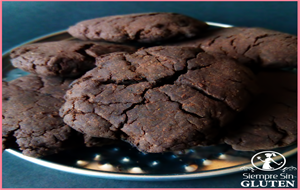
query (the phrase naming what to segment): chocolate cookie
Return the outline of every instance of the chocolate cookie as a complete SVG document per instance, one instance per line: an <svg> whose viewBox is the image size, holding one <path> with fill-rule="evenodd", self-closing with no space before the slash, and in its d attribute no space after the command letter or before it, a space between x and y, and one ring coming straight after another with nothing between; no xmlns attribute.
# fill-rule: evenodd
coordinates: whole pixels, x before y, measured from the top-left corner
<svg viewBox="0 0 300 190"><path fill-rule="evenodd" d="M56 42L48 42L32 44L25 45L17 48L11 51L10 55L12 59L12 64L16 67L31 73L49 76L74 77L78 76L95 67L95 57L103 54L120 51L133 52L135 51L135 48L131 46L105 43L88 42L78 41L58 41Z"/></svg>
<svg viewBox="0 0 300 190"><path fill-rule="evenodd" d="M157 47L140 50L133 54L125 53L113 53L109 55L98 57L96 61L97 67L87 73L72 84L72 88L65 95L66 103L62 106L60 113L66 123L73 128L89 136L124 140L129 142L142 151L149 152L162 152L170 150L177 150L198 145L209 145L217 142L221 127L233 119L236 113L243 110L257 90L254 75L249 69L237 63L232 59L222 55L210 55L197 48L179 47Z"/></svg>
<svg viewBox="0 0 300 190"><path fill-rule="evenodd" d="M236 122L230 125L225 136L225 143L229 144L236 150L250 151L257 150L268 150L274 148L286 146L296 142L297 136L297 75L294 73L285 72L264 72L259 74L259 83L264 91L255 99L253 101L247 109L238 116Z"/></svg>
<svg viewBox="0 0 300 190"><path fill-rule="evenodd" d="M190 17L174 13L144 13L142 14L134 14L105 17L82 21L73 26L68 29L69 33L76 38L84 40L104 40L114 42L137 42L148 43L159 42L174 39L183 39L193 37L199 35L209 26L204 22L194 19Z"/></svg>
<svg viewBox="0 0 300 190"><path fill-rule="evenodd" d="M240 62L245 64L271 68L293 67L297 67L297 36L261 28L251 28L233 27L231 28L227 28L217 29L209 31L204 35L196 39L174 45L177 45L195 47L199 47L209 53L221 53L236 59Z"/></svg>
<svg viewBox="0 0 300 190"><path fill-rule="evenodd" d="M64 123L58 112L64 101L63 97L67 88L71 81L59 78L47 77L43 77L32 75L28 75L9 82L3 82L2 103L2 142L4 149L17 147L21 149L24 154L29 156L38 157L56 153L68 147L76 147L79 142L76 141L78 133ZM83 146L83 141L81 143Z"/></svg>

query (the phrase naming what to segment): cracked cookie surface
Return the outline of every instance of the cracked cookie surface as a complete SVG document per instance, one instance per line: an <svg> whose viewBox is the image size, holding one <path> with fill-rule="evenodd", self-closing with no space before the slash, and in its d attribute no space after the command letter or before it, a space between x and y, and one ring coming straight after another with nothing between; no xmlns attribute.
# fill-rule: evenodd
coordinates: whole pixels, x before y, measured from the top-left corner
<svg viewBox="0 0 300 190"><path fill-rule="evenodd" d="M297 136L297 74L283 71L281 72L263 72L258 75L258 80L263 90L261 94L253 100L249 107L237 117L237 119L227 130L224 141L236 150L248 151L261 150L267 150L275 148L287 146L296 142Z"/></svg>
<svg viewBox="0 0 300 190"><path fill-rule="evenodd" d="M293 67L297 67L297 36L276 31L274 31L262 28L253 28L234 27L230 28L224 28L211 30L197 39L194 39L186 42L182 42L174 45L198 47L209 53L221 53L236 59L241 63L245 64L271 68Z"/></svg>
<svg viewBox="0 0 300 190"><path fill-rule="evenodd" d="M17 48L11 51L10 55L12 59L12 64L16 67L28 72L41 75L49 76L72 77L76 77L83 74L87 71L95 67L95 57L108 53L115 52L123 51L128 52L134 52L135 48L131 46L124 45L112 44L102 42L74 41L66 41L48 42L32 44L25 45Z"/></svg>
<svg viewBox="0 0 300 190"><path fill-rule="evenodd" d="M113 53L109 55L97 57L97 67L87 73L73 83L71 89L67 91L65 98L66 102L61 108L60 113L66 123L74 129L90 136L124 140L135 146L141 151L150 152L162 152L172 150L178 150L193 146L214 144L218 141L219 129L232 120L236 113L244 109L257 91L254 74L247 68L242 65L237 64L234 60L222 55L210 55L197 48L181 47L162 47L159 46L140 50L132 54L126 53Z"/></svg>
<svg viewBox="0 0 300 190"><path fill-rule="evenodd" d="M152 43L164 41L172 39L181 39L190 38L198 35L207 28L207 24L203 22L190 17L174 13L146 13L142 14L131 14L127 15L111 16L82 21L73 26L68 29L69 33L76 38L84 40L102 40L114 42L133 42Z"/></svg>
<svg viewBox="0 0 300 190"><path fill-rule="evenodd" d="M42 77L34 75L28 75L9 82L3 82L2 101L2 141L4 149L16 147L21 149L24 154L29 156L38 157L56 153L68 147L73 147L79 143L75 140L80 134L65 124L59 114L59 109L64 102L63 97L71 81L52 77Z"/></svg>

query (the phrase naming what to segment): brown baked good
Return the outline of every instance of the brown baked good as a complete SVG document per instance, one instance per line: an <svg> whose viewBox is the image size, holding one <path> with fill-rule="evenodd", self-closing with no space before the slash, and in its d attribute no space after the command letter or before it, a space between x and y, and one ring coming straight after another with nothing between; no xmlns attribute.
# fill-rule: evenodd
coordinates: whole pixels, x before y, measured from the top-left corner
<svg viewBox="0 0 300 190"><path fill-rule="evenodd" d="M195 19L190 17L174 13L144 13L140 14L135 14L111 16L82 21L69 28L68 31L73 37L85 40L102 40L121 43L126 42L134 42L151 43L160 42L173 39L184 39L193 37L198 35L206 29L208 25L204 22Z"/></svg>
<svg viewBox="0 0 300 190"><path fill-rule="evenodd" d="M69 126L89 136L124 140L129 142L142 151L149 152L162 152L170 150L177 150L198 145L209 145L217 142L220 131L219 129L231 120L237 112L242 111L257 91L254 74L247 68L237 63L232 59L222 55L210 55L197 48L169 47L157 47L140 50L133 54L125 53L115 53L97 58L96 67L74 82L71 89L67 91L65 98L66 102L60 111L61 115Z"/></svg>
<svg viewBox="0 0 300 190"><path fill-rule="evenodd" d="M178 43L174 43L174 45L186 46L202 48L206 53L220 53L236 59L241 63L254 67L278 68L287 67L297 67L297 36L276 31L260 28L233 27L231 28L220 28L208 31L199 38L184 42Z"/></svg>
<svg viewBox="0 0 300 190"><path fill-rule="evenodd" d="M31 44L25 45L17 48L11 51L10 55L12 59L11 61L14 66L28 72L41 75L50 76L71 77L75 77L79 76L83 74L87 71L95 67L95 57L105 54L113 52L125 51L128 52L133 52L137 49L132 46L114 44L101 42L79 41L65 41L47 42Z"/></svg>
<svg viewBox="0 0 300 190"><path fill-rule="evenodd" d="M64 102L63 96L71 81L59 78L47 77L42 77L34 75L28 75L9 82L3 82L2 95L2 142L4 149L18 147L26 155L36 157L52 154L54 154L67 148L79 146L79 144L83 144L83 142L79 142L75 139L80 139L77 132L65 124L59 115L58 110Z"/></svg>
<svg viewBox="0 0 300 190"><path fill-rule="evenodd" d="M249 107L238 116L234 123L230 124L230 127L226 128L226 132L224 142L232 146L233 149L245 151L262 150L266 150L286 146L296 142L297 136L297 76L295 73L280 71L278 72L263 72L258 75L258 81L263 90L263 92L251 102Z"/></svg>

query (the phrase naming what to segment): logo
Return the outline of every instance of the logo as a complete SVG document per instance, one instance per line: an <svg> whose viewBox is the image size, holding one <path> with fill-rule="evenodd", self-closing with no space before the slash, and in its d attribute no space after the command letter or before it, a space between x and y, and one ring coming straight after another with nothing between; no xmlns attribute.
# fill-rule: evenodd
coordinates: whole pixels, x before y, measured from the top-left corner
<svg viewBox="0 0 300 190"><path fill-rule="evenodd" d="M281 154L277 152L273 151L263 151L254 155L251 160L252 165L256 168L263 171L274 171L282 168L286 164L286 160L284 156ZM281 160L279 161L274 161L276 160Z"/></svg>
<svg viewBox="0 0 300 190"><path fill-rule="evenodd" d="M277 152L273 151L263 151L256 154L251 158L251 162L254 167L244 166L239 169L246 171L242 174L244 179L240 182L242 187L295 187L295 183L297 182L297 177L294 172L298 169L293 166L285 167L286 161L285 157L281 154ZM268 171L270 172L263 172L255 173L256 170ZM281 170L281 173L275 172L271 172L277 170Z"/></svg>

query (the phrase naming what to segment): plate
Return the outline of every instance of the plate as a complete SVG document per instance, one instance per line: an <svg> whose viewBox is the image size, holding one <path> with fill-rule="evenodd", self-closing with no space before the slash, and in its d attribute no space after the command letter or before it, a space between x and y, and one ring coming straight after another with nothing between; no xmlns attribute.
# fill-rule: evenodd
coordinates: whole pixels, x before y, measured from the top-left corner
<svg viewBox="0 0 300 190"><path fill-rule="evenodd" d="M74 150L67 150L54 155L47 156L40 158L34 158L23 155L20 151L12 149L7 149L6 151L20 158L39 165L62 171L83 175L106 178L124 180L162 181L171 180L180 180L209 177L228 174L240 171L246 167L252 167L251 158L256 152L235 151L228 145L223 145L203 147L196 147L180 151L161 153L144 153L140 152L127 143L122 142L95 148L82 148ZM3 80L9 81L28 74L27 72L14 68L11 64L9 56L9 50L2 55ZM59 32L50 34L19 45L20 46L30 43L56 41L73 39L65 30ZM297 144L291 146L275 149L273 150L280 153L285 157L289 157L297 152ZM207 22L210 26L217 27L232 27L232 25L223 24L211 22ZM279 156L272 159L277 161L281 159ZM256 165L262 164L257 162Z"/></svg>

